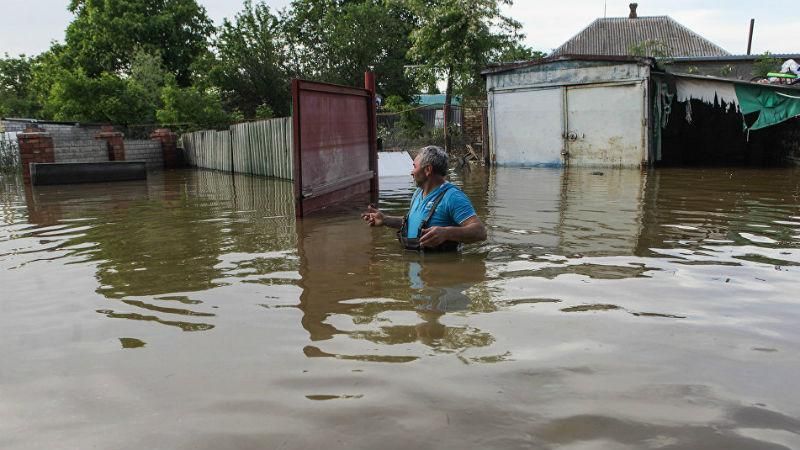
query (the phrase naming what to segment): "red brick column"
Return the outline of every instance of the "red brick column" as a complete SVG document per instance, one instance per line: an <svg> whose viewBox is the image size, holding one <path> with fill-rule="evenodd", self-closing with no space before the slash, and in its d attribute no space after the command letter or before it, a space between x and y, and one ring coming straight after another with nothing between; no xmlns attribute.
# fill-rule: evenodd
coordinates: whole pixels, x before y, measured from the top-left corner
<svg viewBox="0 0 800 450"><path fill-rule="evenodd" d="M35 124L25 128L23 132L17 134L20 156L22 164L24 183L30 185L31 182L30 169L30 163L51 163L55 162L54 150L52 137L44 129L38 128Z"/></svg>
<svg viewBox="0 0 800 450"><path fill-rule="evenodd" d="M123 133L115 131L112 126L103 126L100 132L94 138L100 140L105 140L107 144L109 161L124 161L125 159L124 137Z"/></svg>
<svg viewBox="0 0 800 450"><path fill-rule="evenodd" d="M156 140L161 143L163 158L164 168L169 169L177 167L178 158L177 149L177 134L172 132L168 129L162 128L154 131L150 136L151 140Z"/></svg>

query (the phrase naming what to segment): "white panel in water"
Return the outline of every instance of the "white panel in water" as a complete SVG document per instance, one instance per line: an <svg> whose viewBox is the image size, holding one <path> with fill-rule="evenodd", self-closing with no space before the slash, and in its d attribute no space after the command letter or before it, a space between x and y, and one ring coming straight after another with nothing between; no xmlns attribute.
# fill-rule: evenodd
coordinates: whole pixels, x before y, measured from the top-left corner
<svg viewBox="0 0 800 450"><path fill-rule="evenodd" d="M380 177L410 176L413 166L413 161L407 152L403 151L399 152L378 152L378 171Z"/></svg>

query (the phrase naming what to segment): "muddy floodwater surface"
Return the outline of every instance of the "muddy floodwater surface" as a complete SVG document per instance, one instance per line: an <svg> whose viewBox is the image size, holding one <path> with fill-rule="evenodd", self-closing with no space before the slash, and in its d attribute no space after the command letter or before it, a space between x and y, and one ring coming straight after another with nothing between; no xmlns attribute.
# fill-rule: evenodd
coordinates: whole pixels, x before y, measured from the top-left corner
<svg viewBox="0 0 800 450"><path fill-rule="evenodd" d="M295 220L291 182L194 170L151 173L146 182L24 188L18 176L0 177L0 449L520 449L800 449L800 171L791 169L558 170L501 168L453 174L452 180L470 196L490 237L457 255L419 255L401 252L391 229L371 229L360 221L356 204ZM405 213L413 187L409 178L382 179L380 206L394 214Z"/></svg>

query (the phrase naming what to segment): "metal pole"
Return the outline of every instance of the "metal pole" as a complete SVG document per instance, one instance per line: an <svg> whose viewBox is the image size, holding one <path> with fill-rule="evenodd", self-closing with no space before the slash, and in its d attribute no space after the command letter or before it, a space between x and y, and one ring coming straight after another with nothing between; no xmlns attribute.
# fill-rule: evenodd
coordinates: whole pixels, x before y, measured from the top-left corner
<svg viewBox="0 0 800 450"><path fill-rule="evenodd" d="M371 71L367 71L364 75L364 81L365 89L370 92L368 110L368 124L369 128L368 132L369 140L369 166L373 173L373 177L370 182L370 201L377 206L379 198L379 183L377 145L377 127L376 82L375 73Z"/></svg>
<svg viewBox="0 0 800 450"><path fill-rule="evenodd" d="M752 36L753 36L754 23L755 19L751 18L750 24L748 41L747 50L747 55L750 55L751 53Z"/></svg>

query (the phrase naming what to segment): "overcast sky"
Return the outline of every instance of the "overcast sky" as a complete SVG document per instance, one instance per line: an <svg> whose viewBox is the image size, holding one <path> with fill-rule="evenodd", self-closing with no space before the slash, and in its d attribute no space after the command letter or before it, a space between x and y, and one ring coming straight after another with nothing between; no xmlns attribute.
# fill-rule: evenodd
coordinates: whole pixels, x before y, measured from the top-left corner
<svg viewBox="0 0 800 450"><path fill-rule="evenodd" d="M639 15L668 15L733 54L746 54L749 19L756 18L752 52L758 54L768 51L775 53L799 53L797 1L781 0L716 0L639 0ZM608 17L620 17L628 15L628 0L516 0L513 6L506 8L507 14L521 22L526 36L527 44L538 50L549 52L590 24L595 19L604 15L604 8ZM0 53L35 55L47 49L51 40L63 41L65 28L73 17L66 9L69 0L0 0L3 5L0 17ZM198 0L218 26L224 17L232 18L241 8L242 0ZM290 4L289 0L266 0L267 4L277 10Z"/></svg>

